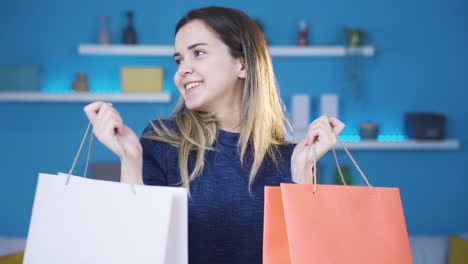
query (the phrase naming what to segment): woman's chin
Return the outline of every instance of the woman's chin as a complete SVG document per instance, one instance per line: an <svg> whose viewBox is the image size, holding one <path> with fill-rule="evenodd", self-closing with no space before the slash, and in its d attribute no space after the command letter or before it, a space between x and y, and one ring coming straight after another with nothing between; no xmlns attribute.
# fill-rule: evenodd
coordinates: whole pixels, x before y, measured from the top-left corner
<svg viewBox="0 0 468 264"><path fill-rule="evenodd" d="M190 110L199 111L202 109L202 104L196 103L197 102L187 101L186 99L185 103L185 107Z"/></svg>

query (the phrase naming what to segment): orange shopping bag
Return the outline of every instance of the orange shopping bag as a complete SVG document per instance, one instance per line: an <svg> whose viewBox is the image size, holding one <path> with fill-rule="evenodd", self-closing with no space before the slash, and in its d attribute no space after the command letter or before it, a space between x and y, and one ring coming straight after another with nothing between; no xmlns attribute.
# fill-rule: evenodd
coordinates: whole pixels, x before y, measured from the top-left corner
<svg viewBox="0 0 468 264"><path fill-rule="evenodd" d="M362 264L403 264L412 263L410 248L399 190L398 188L372 187L344 145L344 149L368 184L367 186L317 185L315 171L313 184L283 184L279 187L266 187L265 192L264 234L263 245L263 264L300 264L304 263L335 264L357 263ZM333 153L336 160L336 154L333 148Z"/></svg>

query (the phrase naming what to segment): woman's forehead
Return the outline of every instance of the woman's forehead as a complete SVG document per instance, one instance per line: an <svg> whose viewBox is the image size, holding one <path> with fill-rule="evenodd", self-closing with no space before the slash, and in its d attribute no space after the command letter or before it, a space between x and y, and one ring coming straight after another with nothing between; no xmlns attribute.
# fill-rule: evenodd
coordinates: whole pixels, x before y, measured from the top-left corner
<svg viewBox="0 0 468 264"><path fill-rule="evenodd" d="M217 34L208 26L203 22L199 20L194 20L189 22L181 28L180 28L175 37L175 51L182 51L190 48L188 47L197 43L205 43L208 45L213 44L213 42L219 41Z"/></svg>

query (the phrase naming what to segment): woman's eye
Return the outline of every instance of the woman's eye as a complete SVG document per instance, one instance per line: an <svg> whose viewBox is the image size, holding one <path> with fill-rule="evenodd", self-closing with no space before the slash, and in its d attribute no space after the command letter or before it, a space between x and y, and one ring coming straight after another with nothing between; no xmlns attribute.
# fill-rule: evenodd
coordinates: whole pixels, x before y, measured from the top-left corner
<svg viewBox="0 0 468 264"><path fill-rule="evenodd" d="M174 61L176 65L180 65L182 62L182 60L180 59L174 59Z"/></svg>
<svg viewBox="0 0 468 264"><path fill-rule="evenodd" d="M205 52L201 50L194 50L194 55L197 57L202 55L206 53Z"/></svg>

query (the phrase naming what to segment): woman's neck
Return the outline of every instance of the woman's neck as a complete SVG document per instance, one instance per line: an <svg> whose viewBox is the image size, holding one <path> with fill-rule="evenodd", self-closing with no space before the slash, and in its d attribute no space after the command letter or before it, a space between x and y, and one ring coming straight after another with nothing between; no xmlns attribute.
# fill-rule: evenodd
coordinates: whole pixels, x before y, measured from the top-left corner
<svg viewBox="0 0 468 264"><path fill-rule="evenodd" d="M240 131L240 109L231 109L233 110L228 109L230 110L221 111L215 114L215 115L217 122L218 129L225 130L225 131L239 133Z"/></svg>
<svg viewBox="0 0 468 264"><path fill-rule="evenodd" d="M241 109L242 99L243 82L239 81L236 85L237 85L230 94L225 96L224 99L219 101L216 109L214 115L217 121L218 129L225 130L225 131L239 133L240 131Z"/></svg>

